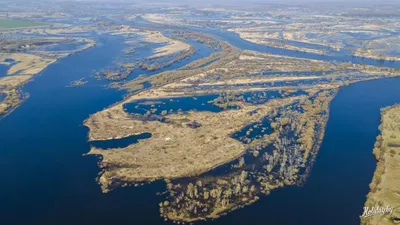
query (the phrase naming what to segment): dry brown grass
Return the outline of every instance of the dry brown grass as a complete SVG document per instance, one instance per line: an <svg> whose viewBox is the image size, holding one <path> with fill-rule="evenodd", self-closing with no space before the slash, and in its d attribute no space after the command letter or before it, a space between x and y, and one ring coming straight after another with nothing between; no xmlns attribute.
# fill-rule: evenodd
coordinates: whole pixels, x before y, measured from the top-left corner
<svg viewBox="0 0 400 225"><path fill-rule="evenodd" d="M395 106L382 109L382 117L381 119L382 123L380 127L382 133L377 138L374 150L374 154L378 162L373 179L370 185L370 189L365 206L370 207L385 207L388 205L394 208L400 207L400 194L399 190L400 184L400 123L400 105ZM362 218L362 224L369 225L378 225L394 224L393 218L400 218L400 215L398 211L394 210L393 214L385 215L377 215L366 218Z"/></svg>

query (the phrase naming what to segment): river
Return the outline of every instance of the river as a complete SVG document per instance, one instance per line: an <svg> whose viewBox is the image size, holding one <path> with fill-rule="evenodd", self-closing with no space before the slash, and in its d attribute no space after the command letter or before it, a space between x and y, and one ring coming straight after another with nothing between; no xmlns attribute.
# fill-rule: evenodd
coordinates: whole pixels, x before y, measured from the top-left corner
<svg viewBox="0 0 400 225"><path fill-rule="evenodd" d="M31 225L130 224L166 224L159 215L158 203L164 199L154 193L165 190L164 182L157 182L137 188L120 188L105 195L101 193L100 188L95 179L99 170L96 156L81 156L89 151L90 145L87 141L87 128L81 124L88 116L122 99L124 92L92 84L76 88L65 88L70 82L88 76L95 70L107 65L123 53L123 47L117 37L100 37L98 41L102 43L96 47L62 59L47 68L22 89L30 94L30 98L8 116L0 120L0 175L2 182L0 189L0 224L4 225L27 224ZM292 187L276 190L256 203L229 214L208 224L258 224L262 223L279 225L300 224L332 224L357 225L376 163L371 152L378 132L380 108L400 101L400 96L396 91L400 85L400 78L362 82L343 88L333 100L325 137L310 177L302 187ZM248 47L257 50L259 46L247 43ZM391 67L399 67L396 61ZM374 59L371 64L380 63Z"/></svg>

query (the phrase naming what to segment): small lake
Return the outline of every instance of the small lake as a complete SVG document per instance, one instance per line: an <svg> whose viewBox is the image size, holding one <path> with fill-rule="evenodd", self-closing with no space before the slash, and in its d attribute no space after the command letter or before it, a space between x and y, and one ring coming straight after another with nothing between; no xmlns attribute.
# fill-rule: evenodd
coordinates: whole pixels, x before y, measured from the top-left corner
<svg viewBox="0 0 400 225"><path fill-rule="evenodd" d="M91 141L90 144L95 147L104 149L119 148L124 148L132 144L139 142L140 139L144 139L152 137L150 133L143 133L143 134L126 137L118 139L97 141Z"/></svg>
<svg viewBox="0 0 400 225"><path fill-rule="evenodd" d="M209 102L218 97L218 95L205 95L203 96L189 97L185 97L162 99L157 99L156 101L142 100L137 101L125 104L124 106L124 110L129 113L134 113L144 115L148 111L153 109L157 110L153 114L157 115L161 115L164 110L169 113L171 112L176 113L178 111L183 112L187 112L192 110L201 111L219 112L223 110L221 108Z"/></svg>
<svg viewBox="0 0 400 225"><path fill-rule="evenodd" d="M0 64L0 78L3 77L5 77L7 74L7 70L8 72L9 67L8 65Z"/></svg>

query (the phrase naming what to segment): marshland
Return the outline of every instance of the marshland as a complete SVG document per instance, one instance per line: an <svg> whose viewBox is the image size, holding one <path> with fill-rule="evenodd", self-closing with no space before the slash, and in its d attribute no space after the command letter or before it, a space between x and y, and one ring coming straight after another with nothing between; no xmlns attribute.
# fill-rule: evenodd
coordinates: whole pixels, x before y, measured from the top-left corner
<svg viewBox="0 0 400 225"><path fill-rule="evenodd" d="M286 5L203 5L192 7L186 5L111 3L95 5L83 1L71 4L55 3L54 7L27 4L17 11L11 4L0 3L8 12L0 11L0 21L20 21L0 28L0 170L5 183L0 188L4 224L108 224L112 223L161 224L179 223L218 224L322 224L376 224L377 217L366 220L360 218L364 206L387 204L396 207L398 194L396 190L396 125L400 68L397 51L399 28L398 6L383 4L380 8L331 5L327 8L320 5L295 7ZM382 218L390 224L397 214Z"/></svg>

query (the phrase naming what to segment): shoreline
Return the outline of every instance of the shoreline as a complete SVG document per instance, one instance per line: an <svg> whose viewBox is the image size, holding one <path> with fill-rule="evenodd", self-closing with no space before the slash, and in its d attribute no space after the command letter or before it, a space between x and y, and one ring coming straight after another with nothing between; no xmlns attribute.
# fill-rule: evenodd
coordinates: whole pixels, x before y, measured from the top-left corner
<svg viewBox="0 0 400 225"><path fill-rule="evenodd" d="M9 115L25 101L29 98L29 93L23 93L22 88L28 83L33 81L34 77L41 73L49 66L59 61L60 59L74 55L87 50L96 46L95 40L85 38L81 39L88 42L88 43L80 49L60 56L55 58L51 58L50 56L39 56L35 54L29 53L0 53L4 59L10 58L19 63L9 67L7 73L4 77L0 78L0 87L2 86L6 89L0 93L6 93L6 96L2 102L0 102L1 105L6 105L4 111L0 111L0 119L2 119ZM19 98L17 104L15 99L10 102L7 101L10 92L17 92L21 95L25 95ZM29 60L25 63L21 57ZM17 69L13 66L19 67L20 68L22 63L22 68ZM24 76L26 79L21 80ZM11 73L9 73L14 70L17 70Z"/></svg>
<svg viewBox="0 0 400 225"><path fill-rule="evenodd" d="M382 132L378 135L373 152L377 165L370 185L370 190L367 196L364 208L364 213L360 217L362 225L381 225L392 224L400 220L400 212L398 203L400 202L400 193L398 189L400 182L398 175L400 172L400 122L400 105L394 105L381 109L381 123L378 129ZM388 207L393 211L381 213L377 213L369 210L383 208Z"/></svg>

